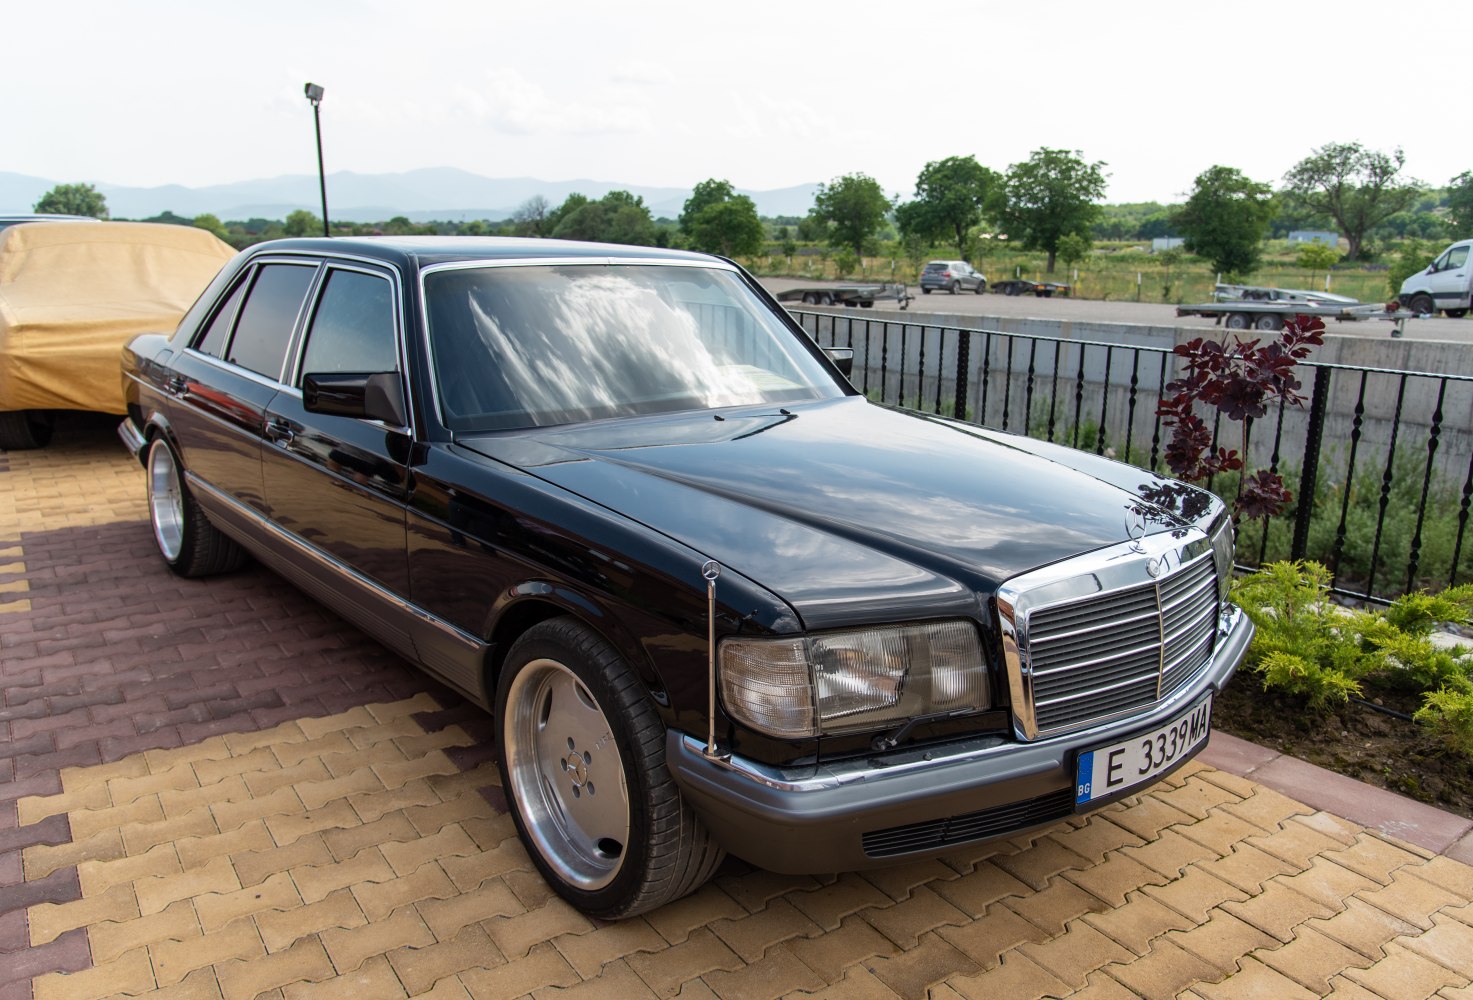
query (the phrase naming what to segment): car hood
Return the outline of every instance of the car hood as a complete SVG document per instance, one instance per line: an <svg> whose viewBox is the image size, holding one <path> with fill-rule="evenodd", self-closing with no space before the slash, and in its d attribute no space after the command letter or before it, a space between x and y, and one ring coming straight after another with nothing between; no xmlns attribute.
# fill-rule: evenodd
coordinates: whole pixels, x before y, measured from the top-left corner
<svg viewBox="0 0 1473 1000"><path fill-rule="evenodd" d="M1142 509L1150 532L1179 529L1218 502L1208 495L1127 466L1069 449L847 398L778 409L761 408L627 420L456 439L460 445L544 479L668 535L782 596L812 628L923 616L973 615L1001 582L1022 572L1128 539Z"/></svg>

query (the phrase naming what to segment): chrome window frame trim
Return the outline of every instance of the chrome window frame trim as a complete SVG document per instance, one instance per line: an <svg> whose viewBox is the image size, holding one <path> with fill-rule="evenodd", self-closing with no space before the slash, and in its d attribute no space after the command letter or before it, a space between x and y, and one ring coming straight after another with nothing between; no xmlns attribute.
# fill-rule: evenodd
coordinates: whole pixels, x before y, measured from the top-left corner
<svg viewBox="0 0 1473 1000"><path fill-rule="evenodd" d="M1123 542L1017 576L1003 583L997 591L998 616L1015 736L1029 742L1111 722L1139 712L1139 707L1092 719L1082 726L1074 724L1040 730L1036 720L1032 666L1028 654L1028 621L1031 613L1149 585L1154 586L1159 619L1161 579L1179 573L1202 558L1212 559L1213 550L1210 537L1201 528L1189 527L1150 535L1136 541ZM1159 705L1161 678L1160 661L1164 654L1164 641L1158 654L1157 687ZM1224 594L1217 594L1218 609L1223 607ZM1153 575L1147 568L1154 563L1158 571Z"/></svg>

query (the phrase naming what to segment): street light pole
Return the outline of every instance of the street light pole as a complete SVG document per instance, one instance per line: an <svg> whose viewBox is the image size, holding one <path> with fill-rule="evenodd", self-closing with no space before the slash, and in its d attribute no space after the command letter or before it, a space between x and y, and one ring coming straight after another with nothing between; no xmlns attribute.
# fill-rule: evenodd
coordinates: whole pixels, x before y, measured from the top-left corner
<svg viewBox="0 0 1473 1000"><path fill-rule="evenodd" d="M324 238L330 236L321 135L320 120L320 105L325 89L308 81L304 89L305 94L313 108L322 207L323 229Z"/></svg>

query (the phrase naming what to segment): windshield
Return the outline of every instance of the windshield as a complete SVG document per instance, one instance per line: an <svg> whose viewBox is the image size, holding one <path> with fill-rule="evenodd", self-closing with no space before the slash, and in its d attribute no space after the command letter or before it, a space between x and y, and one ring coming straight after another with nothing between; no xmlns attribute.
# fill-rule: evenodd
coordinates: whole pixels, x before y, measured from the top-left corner
<svg viewBox="0 0 1473 1000"><path fill-rule="evenodd" d="M485 266L431 271L424 280L436 388L443 419L452 430L475 431L550 425L619 416L836 397L845 393L797 336L729 270L705 267L601 264Z"/></svg>

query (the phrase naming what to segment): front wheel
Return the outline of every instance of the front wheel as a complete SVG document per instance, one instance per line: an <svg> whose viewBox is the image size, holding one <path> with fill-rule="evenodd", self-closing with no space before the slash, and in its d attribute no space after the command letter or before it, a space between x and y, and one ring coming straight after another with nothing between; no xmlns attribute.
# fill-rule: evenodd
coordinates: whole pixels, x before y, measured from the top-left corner
<svg viewBox="0 0 1473 1000"><path fill-rule="evenodd" d="M953 280L948 287L948 293L952 295L956 294L958 290L958 282L955 280Z"/></svg>
<svg viewBox="0 0 1473 1000"><path fill-rule="evenodd" d="M523 634L509 651L498 682L496 712L503 784L519 832L542 876L564 899L588 914L609 920L645 912L690 893L710 878L725 855L683 799L665 765L665 729L639 679L613 647L574 618L564 617L542 622Z"/></svg>
<svg viewBox="0 0 1473 1000"><path fill-rule="evenodd" d="M932 289L928 287L922 286L921 290L923 295L927 295L931 294Z"/></svg>
<svg viewBox="0 0 1473 1000"><path fill-rule="evenodd" d="M49 412L41 410L0 411L0 450L26 450L44 448L51 440L54 424L52 416Z"/></svg>
<svg viewBox="0 0 1473 1000"><path fill-rule="evenodd" d="M1254 323L1254 328L1261 331L1278 331L1283 325L1283 319L1279 314L1266 313L1257 317Z"/></svg>
<svg viewBox="0 0 1473 1000"><path fill-rule="evenodd" d="M986 280L979 280L975 287L974 291L976 295L982 295L986 288Z"/></svg>
<svg viewBox="0 0 1473 1000"><path fill-rule="evenodd" d="M1457 308L1455 309L1448 309L1444 311L1446 316L1450 318L1459 319L1463 318L1468 312L1468 308Z"/></svg>
<svg viewBox="0 0 1473 1000"><path fill-rule="evenodd" d="M1431 296L1424 293L1420 293L1410 298L1409 309L1416 314L1432 316L1436 313L1435 303Z"/></svg>
<svg viewBox="0 0 1473 1000"><path fill-rule="evenodd" d="M157 437L149 445L146 465L148 505L152 529L159 552L174 573L187 578L208 576L237 569L245 562L245 553L234 540L223 534L210 523L185 484L172 448L162 437Z"/></svg>
<svg viewBox="0 0 1473 1000"><path fill-rule="evenodd" d="M1232 313L1227 318L1224 325L1227 329L1242 330L1251 328L1252 324L1252 317L1244 313Z"/></svg>

